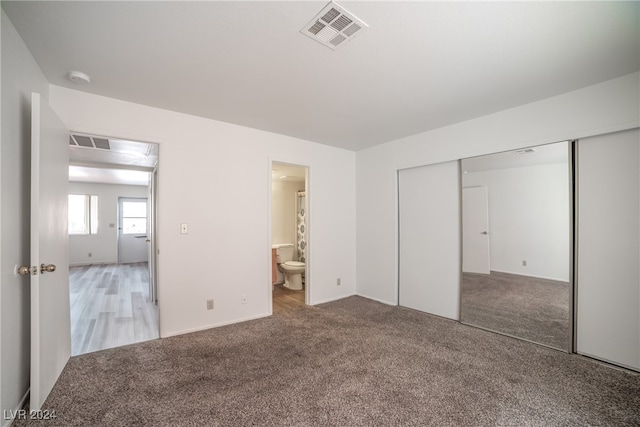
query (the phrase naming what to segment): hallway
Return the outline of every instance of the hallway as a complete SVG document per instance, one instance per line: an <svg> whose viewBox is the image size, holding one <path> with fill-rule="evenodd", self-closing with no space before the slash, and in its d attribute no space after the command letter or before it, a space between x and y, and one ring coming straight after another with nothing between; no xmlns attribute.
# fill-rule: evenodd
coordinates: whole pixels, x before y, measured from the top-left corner
<svg viewBox="0 0 640 427"><path fill-rule="evenodd" d="M96 265L69 267L69 282L71 315L72 355L76 355L159 338L157 306L148 301L148 265L145 263Z"/></svg>

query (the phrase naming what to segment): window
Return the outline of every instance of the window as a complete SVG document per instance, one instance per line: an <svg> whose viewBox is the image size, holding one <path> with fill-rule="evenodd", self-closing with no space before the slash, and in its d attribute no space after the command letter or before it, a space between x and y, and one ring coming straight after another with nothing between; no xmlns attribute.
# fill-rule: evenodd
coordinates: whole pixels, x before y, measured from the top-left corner
<svg viewBox="0 0 640 427"><path fill-rule="evenodd" d="M97 234L98 226L98 195L89 195L69 194L68 205L69 224L68 229L70 235L80 235Z"/></svg>
<svg viewBox="0 0 640 427"><path fill-rule="evenodd" d="M122 234L143 234L147 233L147 204L145 199L140 201L122 201Z"/></svg>

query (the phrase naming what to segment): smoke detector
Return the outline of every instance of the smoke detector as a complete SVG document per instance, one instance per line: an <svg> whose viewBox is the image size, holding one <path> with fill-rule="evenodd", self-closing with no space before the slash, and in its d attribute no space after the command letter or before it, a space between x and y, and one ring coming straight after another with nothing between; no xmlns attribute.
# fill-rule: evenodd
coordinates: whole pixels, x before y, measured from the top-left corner
<svg viewBox="0 0 640 427"><path fill-rule="evenodd" d="M91 80L89 75L86 74L79 71L73 70L69 72L68 77L72 82L80 84L89 84Z"/></svg>
<svg viewBox="0 0 640 427"><path fill-rule="evenodd" d="M334 50L340 45L354 38L369 26L332 0L310 21L300 31L300 32L317 41L330 49Z"/></svg>

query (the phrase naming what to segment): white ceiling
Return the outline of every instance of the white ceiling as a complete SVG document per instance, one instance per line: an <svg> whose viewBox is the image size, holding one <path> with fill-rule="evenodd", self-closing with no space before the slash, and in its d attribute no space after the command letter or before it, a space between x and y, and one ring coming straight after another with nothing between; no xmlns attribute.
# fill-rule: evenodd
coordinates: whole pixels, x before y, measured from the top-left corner
<svg viewBox="0 0 640 427"><path fill-rule="evenodd" d="M153 171L157 164L158 160L158 145L154 143L148 143L103 137L98 137L72 132L69 145L70 153L69 159L70 164L83 165L89 164L96 165L116 165L125 166L129 169L136 169L149 171ZM108 142L108 149L80 146L75 144L79 138L83 138L90 144L93 139L101 139Z"/></svg>
<svg viewBox="0 0 640 427"><path fill-rule="evenodd" d="M338 2L368 25L369 29L333 51L299 32L327 3L323 1L255 2L117 2L1 2L3 7L51 84L293 136L346 149L356 150L560 94L640 70L640 2ZM79 86L65 77L72 68L91 75L92 84Z"/></svg>
<svg viewBox="0 0 640 427"><path fill-rule="evenodd" d="M306 177L306 168L304 167L280 163L272 163L272 180L295 181L299 182L301 181L305 181Z"/></svg>
<svg viewBox="0 0 640 427"><path fill-rule="evenodd" d="M515 150L463 159L461 160L461 170L466 173L480 172L492 170L553 164L562 163L567 163L569 159L569 145L567 141L533 147L533 151L527 150Z"/></svg>
<svg viewBox="0 0 640 427"><path fill-rule="evenodd" d="M132 185L149 186L149 172L136 170L118 169L112 169L108 168L70 165L69 170L69 182L76 182L100 183L109 184Z"/></svg>
<svg viewBox="0 0 640 427"><path fill-rule="evenodd" d="M72 132L69 138L69 181L74 182L82 182L148 186L149 175L156 167L158 160L158 144L138 142L93 135L89 135ZM102 140L102 144L106 142L105 146L98 144L97 140Z"/></svg>

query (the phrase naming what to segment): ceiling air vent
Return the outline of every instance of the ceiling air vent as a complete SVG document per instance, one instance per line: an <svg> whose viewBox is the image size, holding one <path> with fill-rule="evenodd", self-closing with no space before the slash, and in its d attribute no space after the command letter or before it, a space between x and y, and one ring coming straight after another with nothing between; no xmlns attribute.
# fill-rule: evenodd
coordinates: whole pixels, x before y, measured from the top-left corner
<svg viewBox="0 0 640 427"><path fill-rule="evenodd" d="M516 150L515 153L517 155L531 154L536 152L537 150L534 148L525 148L527 149Z"/></svg>
<svg viewBox="0 0 640 427"><path fill-rule="evenodd" d="M323 8L301 31L301 32L329 48L335 49L346 41L348 41L355 37L369 26L342 7L332 1Z"/></svg>
<svg viewBox="0 0 640 427"><path fill-rule="evenodd" d="M71 134L69 142L71 146L76 146L90 148L94 148L106 150L110 150L110 143L108 139L97 137L75 134Z"/></svg>

